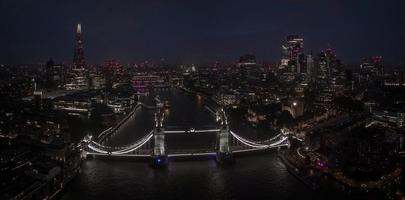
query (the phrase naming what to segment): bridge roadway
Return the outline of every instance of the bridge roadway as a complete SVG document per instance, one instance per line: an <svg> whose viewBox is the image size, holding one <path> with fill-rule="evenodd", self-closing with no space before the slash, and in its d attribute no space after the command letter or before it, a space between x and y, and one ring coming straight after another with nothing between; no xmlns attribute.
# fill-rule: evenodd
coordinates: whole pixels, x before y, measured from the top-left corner
<svg viewBox="0 0 405 200"><path fill-rule="evenodd" d="M217 152L212 149L183 149L183 150L170 153L167 156L170 158L195 158L199 157L216 156ZM152 158L152 154L153 149L149 149L141 151L143 153L137 154L132 154L112 155L100 153L88 152L87 155L93 155L103 157L129 157L148 158ZM235 155L237 155L250 152L263 152L272 149L280 147L285 147L289 145L287 144L281 144L271 148L256 149L248 148L241 146L235 146L232 152Z"/></svg>
<svg viewBox="0 0 405 200"><path fill-rule="evenodd" d="M167 155L170 159L170 157L176 158L199 157L210 156L214 156L218 153L212 149L184 149L180 151L179 150L172 152ZM151 158L153 149L147 149L140 151L139 154L127 154L115 155L102 153L92 152L88 152L87 155L92 155L104 157L132 157ZM237 155L249 152L263 152L272 149L280 147L285 147L289 145L287 144L281 144L275 146L271 148L247 148L243 146L237 146L233 147L232 152L235 155Z"/></svg>

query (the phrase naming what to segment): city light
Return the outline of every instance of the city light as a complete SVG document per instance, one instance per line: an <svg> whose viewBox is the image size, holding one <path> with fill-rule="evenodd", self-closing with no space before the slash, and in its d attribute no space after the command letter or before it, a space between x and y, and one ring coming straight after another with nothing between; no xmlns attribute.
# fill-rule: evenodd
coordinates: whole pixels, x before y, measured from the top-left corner
<svg viewBox="0 0 405 200"><path fill-rule="evenodd" d="M405 54L404 1L366 1L340 1L327 2L309 1L216 2L144 1L100 2L89 0L81 2L55 2L3 1L0 14L2 23L0 57L0 199L88 200L93 199L382 199L402 199L405 193Z"/></svg>

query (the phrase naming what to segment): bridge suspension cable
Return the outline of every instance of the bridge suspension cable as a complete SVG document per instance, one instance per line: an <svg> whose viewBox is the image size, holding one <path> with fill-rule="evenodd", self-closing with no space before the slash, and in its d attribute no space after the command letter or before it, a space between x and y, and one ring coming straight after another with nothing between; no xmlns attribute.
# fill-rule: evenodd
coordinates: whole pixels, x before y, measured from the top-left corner
<svg viewBox="0 0 405 200"><path fill-rule="evenodd" d="M111 152L113 154L117 155L126 154L134 151L140 148L141 147L153 137L153 134L149 136L137 146L135 146L132 148L130 148L123 150Z"/></svg>
<svg viewBox="0 0 405 200"><path fill-rule="evenodd" d="M266 141L271 141L277 138L281 138L280 139L270 144L262 144L245 139L238 135L232 131L230 131L231 135L240 142L250 147L255 148L268 148L276 146L281 144L287 140L288 138L284 136L280 136L282 135L280 134L275 137L268 140Z"/></svg>
<svg viewBox="0 0 405 200"><path fill-rule="evenodd" d="M94 141L89 141L91 142L87 145L90 149L99 153L106 154L110 153L113 154L117 155L129 153L134 151L140 148L141 147L153 137L153 131L150 132L150 133L133 144L122 148L122 149L115 151L107 151L103 149L113 149L113 147L106 146L98 143Z"/></svg>
<svg viewBox="0 0 405 200"><path fill-rule="evenodd" d="M278 138L283 134L280 133L278 134L272 138L268 139L264 141L263 142L263 143L272 141Z"/></svg>

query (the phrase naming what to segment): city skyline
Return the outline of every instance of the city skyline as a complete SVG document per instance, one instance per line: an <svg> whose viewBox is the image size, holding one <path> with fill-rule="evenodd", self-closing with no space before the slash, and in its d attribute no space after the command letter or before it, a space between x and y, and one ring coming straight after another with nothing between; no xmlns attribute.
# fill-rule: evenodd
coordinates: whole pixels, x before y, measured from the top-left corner
<svg viewBox="0 0 405 200"><path fill-rule="evenodd" d="M5 11L2 18L5 29L0 34L3 46L0 52L0 63L42 63L51 58L59 62L72 63L72 56L75 25L82 23L84 46L88 63L100 63L112 58L125 62L133 62L145 60L157 61L163 58L170 63L212 63L216 61L232 62L245 53L253 53L262 61L279 62L281 46L285 40L286 35L297 34L305 39L305 50L307 54L312 51L316 53L332 47L344 63L359 63L365 57L379 55L383 56L386 63L401 64L405 61L401 52L405 46L403 37L405 30L401 25L405 20L405 16L399 11L403 2L397 0L370 2L364 1L350 2L315 1L307 2L296 0L290 1L253 2L249 4L237 2L230 4L213 2L187 3L176 1L169 4L162 1L152 3L142 2L134 3L122 1L121 3L111 5L103 1L97 4L90 2L82 3L70 2L57 5L53 2L39 5L32 2L1 2L1 6ZM52 20L43 20L52 15Z"/></svg>
<svg viewBox="0 0 405 200"><path fill-rule="evenodd" d="M123 0L112 2L104 0L72 1L67 2L19 0L0 1L0 22L3 28L0 35L0 199L24 200L28 199L63 200L137 199L321 199L340 200L383 199L396 200L405 199L405 49L405 25L404 0L298 0L238 1L137 1Z"/></svg>

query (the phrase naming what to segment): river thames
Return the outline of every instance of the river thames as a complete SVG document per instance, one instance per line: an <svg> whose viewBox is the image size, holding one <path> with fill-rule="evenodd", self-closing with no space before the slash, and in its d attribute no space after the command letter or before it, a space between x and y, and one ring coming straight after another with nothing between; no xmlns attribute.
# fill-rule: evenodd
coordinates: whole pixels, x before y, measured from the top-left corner
<svg viewBox="0 0 405 200"><path fill-rule="evenodd" d="M264 154L237 158L236 163L230 166L220 166L214 160L188 161L171 161L166 169L158 170L151 168L148 162L125 160L91 159L85 160L82 164L81 172L68 186L62 196L63 200L137 199L326 199L341 199L346 198L341 193L331 192L324 188L319 191L313 191L289 173L275 151ZM192 94L188 94L176 89L158 92L161 98L169 100L171 108L165 112L167 119L165 123L166 127L172 129L182 129L211 127L215 124L212 116L205 109L203 97ZM124 145L132 142L147 134L153 128L153 111L143 109L136 112L136 116L131 118L120 130L117 134L111 137L107 142L112 145ZM214 148L215 144L215 134L199 135L182 134L167 136L167 147L169 152L182 149L201 148L201 149ZM231 116L230 128L244 137L254 140L258 139L269 138L276 133L269 131L259 131L244 122L243 116ZM141 101L152 105L152 94L148 97L141 97Z"/></svg>

